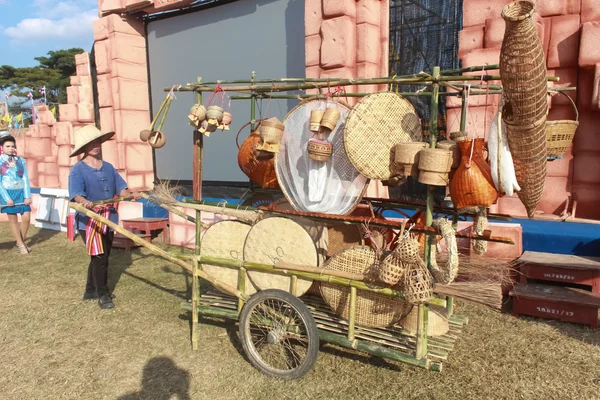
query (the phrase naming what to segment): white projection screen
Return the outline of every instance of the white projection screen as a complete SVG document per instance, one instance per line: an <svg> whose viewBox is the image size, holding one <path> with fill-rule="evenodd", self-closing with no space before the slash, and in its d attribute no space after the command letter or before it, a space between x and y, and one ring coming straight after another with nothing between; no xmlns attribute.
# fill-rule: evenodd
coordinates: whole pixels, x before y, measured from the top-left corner
<svg viewBox="0 0 600 400"><path fill-rule="evenodd" d="M172 16L151 20L146 22L151 99L153 116L157 112L166 94L164 88L197 81L198 76L205 81L250 79L252 71L256 71L257 79L264 79L305 76L304 25L304 0L239 0ZM192 180L193 152L193 129L188 123L187 116L191 107L197 100L194 92L179 92L172 104L162 130L167 135L167 144L155 152L157 178L181 181ZM203 181L236 182L249 182L240 170L237 164L236 132L250 120L250 100L234 100L230 103L233 122L229 131L217 131L204 139ZM263 117L277 117L282 120L291 107L297 104L296 100L265 100L258 103ZM249 132L247 127L240 136L240 144ZM205 100L211 93L204 93Z"/></svg>

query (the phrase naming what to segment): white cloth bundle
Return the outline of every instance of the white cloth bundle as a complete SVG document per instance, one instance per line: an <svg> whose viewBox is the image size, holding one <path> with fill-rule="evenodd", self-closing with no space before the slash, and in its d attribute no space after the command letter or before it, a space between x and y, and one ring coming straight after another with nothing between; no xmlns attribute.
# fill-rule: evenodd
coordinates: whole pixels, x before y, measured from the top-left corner
<svg viewBox="0 0 600 400"><path fill-rule="evenodd" d="M513 161L508 144L506 126L501 117L500 109L495 116L490 126L488 140L489 157L493 182L496 188L499 193L504 193L511 197L515 191L520 191L521 189L517 182L515 172Z"/></svg>

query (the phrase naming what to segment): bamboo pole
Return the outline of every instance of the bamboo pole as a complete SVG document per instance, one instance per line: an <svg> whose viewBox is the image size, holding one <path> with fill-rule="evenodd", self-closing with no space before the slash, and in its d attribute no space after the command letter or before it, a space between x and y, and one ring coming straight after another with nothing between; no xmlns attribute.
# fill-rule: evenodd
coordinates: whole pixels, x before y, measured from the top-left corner
<svg viewBox="0 0 600 400"><path fill-rule="evenodd" d="M141 246L146 248L154 254L164 258L169 261L182 267L191 273L193 273L193 266L169 254L168 252L130 232L106 218L93 212L74 202L69 202L69 207L79 212L102 223L112 229L116 232L124 236ZM247 299L247 296L229 285L213 278L201 269L196 272L198 276L206 280L215 286L236 297Z"/></svg>
<svg viewBox="0 0 600 400"><path fill-rule="evenodd" d="M247 222L253 222L265 215L278 215L297 216L321 222L330 221L347 224L363 224L368 220L364 217L344 216L282 210L271 210L266 207L262 206L257 209L252 207L244 206L240 207L233 205L216 203L205 201L197 201L189 199L184 199L184 203L178 203L181 207L196 208L206 211L230 216L238 218ZM457 237L473 239L510 244L514 244L513 240L509 237L493 236L482 236L472 233L456 232ZM368 219L369 225L373 226L397 229L401 229L402 225L402 221L393 221L382 218L377 218L373 219ZM423 233L430 235L439 235L439 233L435 228L417 225L410 229L414 232Z"/></svg>
<svg viewBox="0 0 600 400"><path fill-rule="evenodd" d="M130 196L126 197L121 197L103 200L93 201L92 204L95 205L102 205L116 203L124 201L128 201L133 200L133 196Z"/></svg>
<svg viewBox="0 0 600 400"><path fill-rule="evenodd" d="M151 202L184 219L192 223L196 224L196 218L191 216L171 205L158 200L157 198L151 196L144 192L140 192L140 196L146 200ZM207 228L209 224L205 224L201 222L202 228Z"/></svg>
<svg viewBox="0 0 600 400"><path fill-rule="evenodd" d="M351 287L350 290L349 318L348 323L348 338L349 342L353 342L355 339L355 326L356 310L357 290L355 287Z"/></svg>
<svg viewBox="0 0 600 400"><path fill-rule="evenodd" d="M474 76L470 75L464 76L437 76L434 78L430 75L415 75L414 77L408 78L368 78L346 79L333 80L326 82L311 82L307 77L307 83L273 85L263 86L254 84L241 86L230 86L225 89L231 92L266 92L270 93L311 89L318 89L339 86L385 84L408 85L413 85L428 82L481 81L486 81L501 80L500 75L494 75ZM203 92L212 92L217 88L214 86L207 86L200 84L188 84L185 86L179 86L175 88L165 88L165 92L172 90L182 92L190 91ZM560 78L548 76L547 81L558 81Z"/></svg>
<svg viewBox="0 0 600 400"><path fill-rule="evenodd" d="M325 273L334 276L347 279L352 280L364 281L364 275L344 271L330 270L326 270L322 268L299 265L282 262L274 263L274 268L280 270L284 270L304 272L319 274Z"/></svg>
<svg viewBox="0 0 600 400"><path fill-rule="evenodd" d="M198 328L198 316L199 294L199 277L198 279L199 264L197 258L191 261L193 266L192 275L192 348L194 351L198 350L199 335Z"/></svg>

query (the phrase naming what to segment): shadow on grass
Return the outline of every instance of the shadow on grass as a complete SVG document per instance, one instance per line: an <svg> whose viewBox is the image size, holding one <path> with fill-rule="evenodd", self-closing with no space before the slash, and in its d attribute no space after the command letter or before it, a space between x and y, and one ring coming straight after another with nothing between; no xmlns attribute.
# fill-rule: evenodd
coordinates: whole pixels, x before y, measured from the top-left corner
<svg viewBox="0 0 600 400"><path fill-rule="evenodd" d="M156 357L149 360L144 367L141 383L142 389L138 392L131 393L117 398L120 400L143 400L147 399L168 400L175 396L180 400L190 399L189 391L190 375L188 371L177 367L173 361L167 357Z"/></svg>
<svg viewBox="0 0 600 400"><path fill-rule="evenodd" d="M36 233L31 236L25 241L28 246L33 247L46 241L59 234L63 232L47 229L39 229ZM16 249L16 243L12 235L6 237L7 241L0 242L0 250L9 250Z"/></svg>

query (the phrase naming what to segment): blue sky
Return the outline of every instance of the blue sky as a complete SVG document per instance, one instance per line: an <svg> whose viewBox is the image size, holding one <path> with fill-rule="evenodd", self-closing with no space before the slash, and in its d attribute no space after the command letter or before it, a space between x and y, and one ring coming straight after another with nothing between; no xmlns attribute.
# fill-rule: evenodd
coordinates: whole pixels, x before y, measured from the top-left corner
<svg viewBox="0 0 600 400"><path fill-rule="evenodd" d="M98 0L0 0L0 65L11 65L15 67L27 67L39 65L33 58L46 55L48 51L77 47L90 51L93 44L93 28L92 21L98 17Z"/></svg>

